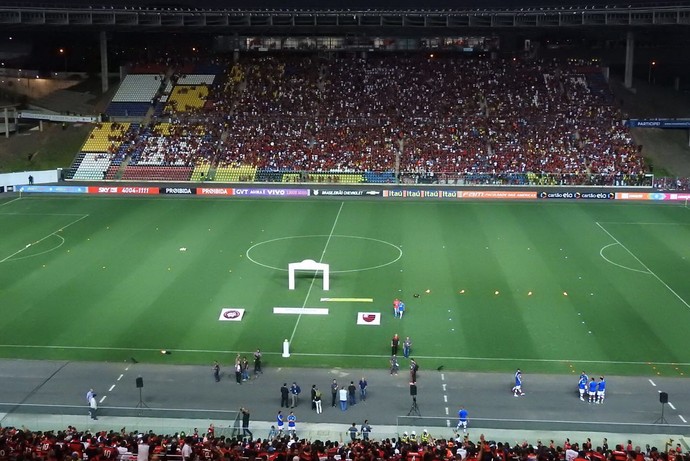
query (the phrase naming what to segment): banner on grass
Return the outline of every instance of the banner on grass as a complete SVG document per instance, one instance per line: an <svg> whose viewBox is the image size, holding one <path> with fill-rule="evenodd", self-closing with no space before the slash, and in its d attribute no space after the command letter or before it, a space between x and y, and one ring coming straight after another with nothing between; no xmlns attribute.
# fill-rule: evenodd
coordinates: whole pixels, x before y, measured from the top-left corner
<svg viewBox="0 0 690 461"><path fill-rule="evenodd" d="M219 318L220 321L241 321L243 317L245 309L240 308L222 308Z"/></svg>
<svg viewBox="0 0 690 461"><path fill-rule="evenodd" d="M380 325L381 317L381 313L377 312L376 313L368 312L359 312L357 318L357 325Z"/></svg>

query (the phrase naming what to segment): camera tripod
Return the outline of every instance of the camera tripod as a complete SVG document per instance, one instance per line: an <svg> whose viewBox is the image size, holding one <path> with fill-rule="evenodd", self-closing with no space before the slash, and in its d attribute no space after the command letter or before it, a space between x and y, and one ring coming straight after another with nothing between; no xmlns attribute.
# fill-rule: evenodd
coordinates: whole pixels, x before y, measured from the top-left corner
<svg viewBox="0 0 690 461"><path fill-rule="evenodd" d="M139 403L134 407L139 409L139 415L141 415L142 411L144 408L149 409L148 405L143 401L142 393L142 389L140 386L139 391L140 394Z"/></svg>
<svg viewBox="0 0 690 461"><path fill-rule="evenodd" d="M668 424L668 421L665 419L664 414L664 410L666 403L661 403L661 416L653 423L656 424Z"/></svg>
<svg viewBox="0 0 690 461"><path fill-rule="evenodd" d="M408 416L415 414L413 415L421 416L418 405L417 404L416 395L412 397L413 402L411 407L407 415Z"/></svg>

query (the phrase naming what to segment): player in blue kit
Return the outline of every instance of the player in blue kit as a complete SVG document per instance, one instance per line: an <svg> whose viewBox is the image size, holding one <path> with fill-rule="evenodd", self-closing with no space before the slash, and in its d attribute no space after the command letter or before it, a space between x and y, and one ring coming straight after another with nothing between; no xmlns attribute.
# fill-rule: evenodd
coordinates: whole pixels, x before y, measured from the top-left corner
<svg viewBox="0 0 690 461"><path fill-rule="evenodd" d="M463 433L466 434L467 432L468 414L467 410L463 407L461 406L460 410L458 412L458 416L459 420L457 425L456 428L456 432L458 432L462 426L463 430Z"/></svg>
<svg viewBox="0 0 690 461"><path fill-rule="evenodd" d="M597 388L597 404L600 404L604 402L605 396L606 382L603 376L601 376Z"/></svg>
<svg viewBox="0 0 690 461"><path fill-rule="evenodd" d="M526 395L525 394L522 390L522 377L521 370L519 369L518 368L514 376L515 380L515 385L513 386L512 391L515 397L522 396Z"/></svg>
<svg viewBox="0 0 690 461"><path fill-rule="evenodd" d="M282 411L278 411L276 418L277 427L278 431L278 436L282 438L284 427L284 419L282 413Z"/></svg>
<svg viewBox="0 0 690 461"><path fill-rule="evenodd" d="M296 436L296 417L292 411L291 411L287 418L288 424L288 432L292 438L293 437Z"/></svg>
<svg viewBox="0 0 690 461"><path fill-rule="evenodd" d="M588 388L588 401L589 403L593 403L596 399L597 388L598 388L597 384L594 377L592 377L589 383Z"/></svg>
<svg viewBox="0 0 690 461"><path fill-rule="evenodd" d="M582 401L586 401L584 397L588 382L588 378L586 374L583 372L580 377L578 383L578 390L581 402Z"/></svg>

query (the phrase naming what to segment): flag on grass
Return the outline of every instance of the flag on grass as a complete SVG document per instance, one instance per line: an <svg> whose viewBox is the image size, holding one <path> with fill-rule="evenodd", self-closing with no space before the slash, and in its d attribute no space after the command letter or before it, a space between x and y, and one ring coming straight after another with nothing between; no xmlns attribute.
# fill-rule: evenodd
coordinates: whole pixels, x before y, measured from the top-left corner
<svg viewBox="0 0 690 461"><path fill-rule="evenodd" d="M357 318L357 325L380 325L381 317L381 313L377 312L376 313L368 312L359 312Z"/></svg>
<svg viewBox="0 0 690 461"><path fill-rule="evenodd" d="M219 318L220 321L241 321L244 315L245 309L237 308L222 308Z"/></svg>

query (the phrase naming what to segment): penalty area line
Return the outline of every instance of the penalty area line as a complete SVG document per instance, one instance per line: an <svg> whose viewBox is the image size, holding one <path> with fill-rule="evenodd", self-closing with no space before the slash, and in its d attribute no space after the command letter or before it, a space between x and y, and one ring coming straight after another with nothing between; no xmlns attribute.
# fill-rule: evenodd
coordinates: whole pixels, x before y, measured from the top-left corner
<svg viewBox="0 0 690 461"><path fill-rule="evenodd" d="M89 214L84 214L86 215L81 215L81 217L71 222L66 225L62 226L57 230L32 243L27 245L14 253L8 256L1 260L0 259L0 264L5 262L9 260L13 257L19 254L27 249L31 246L39 243L53 236L57 236L58 232L62 231L72 225L90 216Z"/></svg>
<svg viewBox="0 0 690 461"><path fill-rule="evenodd" d="M648 273L654 277L663 285L679 300L690 310L690 304L686 301L665 282L645 264L630 250L621 242L615 237L603 226L598 222L595 224L601 229L612 239L617 243L633 257Z"/></svg>
<svg viewBox="0 0 690 461"><path fill-rule="evenodd" d="M490 361L511 362L556 363L562 362L569 363L625 365L643 365L648 366L650 362L569 359L547 359L514 357L508 358L486 357L436 356L414 356L423 359L439 359L452 361L456 360L463 361L480 361L485 362ZM44 345L0 344L0 348L53 349L75 350L147 352L154 351L160 353L160 348L137 348L94 346L45 345ZM340 357L390 359L389 355L339 354L315 353L303 353L290 353L294 355L308 357ZM202 353L225 354L249 354L255 351L199 349L165 349L173 353ZM654 362L653 365L674 366L690 366L690 362ZM281 355L282 352L261 352L267 355Z"/></svg>

